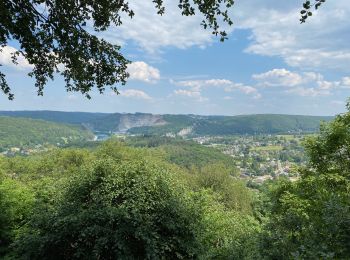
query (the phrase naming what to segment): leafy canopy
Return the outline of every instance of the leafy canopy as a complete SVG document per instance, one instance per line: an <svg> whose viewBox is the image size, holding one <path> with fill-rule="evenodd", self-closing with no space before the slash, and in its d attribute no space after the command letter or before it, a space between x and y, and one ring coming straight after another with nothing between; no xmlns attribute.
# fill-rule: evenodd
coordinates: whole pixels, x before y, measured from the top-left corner
<svg viewBox="0 0 350 260"><path fill-rule="evenodd" d="M44 87L49 79L53 80L56 72L64 77L66 90L80 92L90 99L90 90L96 88L102 94L107 85L118 94L116 84L125 84L128 77L127 66L129 62L120 51L121 46L109 42L97 37L92 32L104 31L111 25L120 26L122 22L122 16L132 18L135 14L126 0L81 0L77 1L67 0L26 0L22 1L4 0L0 2L0 54L10 39L19 42L20 50L12 52L12 62L17 65L17 58L21 55L33 66L29 76L34 77L38 95L43 95ZM179 0L178 6L183 16L192 16L199 13L204 17L201 23L204 29L210 29L214 35L219 36L222 42L227 38L227 33L220 28L220 22L231 26L233 23L228 14L228 10L233 6L235 0L213 0L209 1L195 0ZM315 0L315 2L305 1L300 20L303 24L307 18L312 15L311 8L318 9L326 0ZM15 98L6 80L5 74L0 71L0 87L2 91L11 100ZM159 15L163 15L165 11L163 0L152 0Z"/></svg>
<svg viewBox="0 0 350 260"><path fill-rule="evenodd" d="M274 259L286 259L290 258L307 259L348 259L350 255L350 176L349 172L350 138L350 111L342 115L338 115L335 120L328 124L323 125L319 135L308 139L305 145L307 153L310 159L310 164L308 168L300 170L300 180L294 183L286 182L281 183L270 190L270 218L265 227L263 248L264 253Z"/></svg>
<svg viewBox="0 0 350 260"><path fill-rule="evenodd" d="M9 40L14 40L19 43L20 49L12 54L14 64L21 53L34 68L28 75L35 78L38 95L43 95L44 86L49 79L53 79L56 72L64 77L66 90L80 92L90 98L89 93L95 86L101 94L108 85L118 94L115 84L120 83L124 85L128 76L126 69L129 62L120 51L120 46L108 42L93 35L91 31L97 32L106 30L112 24L118 26L122 25L122 16L125 15L131 18L135 15L126 0L81 0L77 1L67 0L27 0L23 1L5 0L0 2L0 47L5 47ZM196 0L192 1L186 0L179 0L179 8L183 16L191 16L201 12L204 16L201 26L211 29L214 35L219 35L222 41L227 37L226 31L220 29L219 20L231 26L232 22L228 15L228 9L234 4L234 0L222 0L206 1ZM0 72L0 86L2 91L11 101L14 97L4 75ZM162 0L153 0L157 13L163 15L166 11ZM87 29L87 23L92 24L92 28Z"/></svg>
<svg viewBox="0 0 350 260"><path fill-rule="evenodd" d="M258 235L260 231L259 224L250 213L245 212L239 208L229 208L218 201L216 191L191 185L187 177L193 174L153 157L154 153L148 149L126 147L120 143L111 140L102 144L97 150L61 149L34 156L24 157L0 158L0 221L0 238L4 242L0 243L0 258L11 259L260 259L257 251ZM220 177L218 188L227 181L226 173L224 179ZM207 168L207 172L216 170Z"/></svg>
<svg viewBox="0 0 350 260"><path fill-rule="evenodd" d="M301 16L300 21L301 23L305 23L307 18L313 15L312 9L318 10L320 6L326 2L326 0L318 0L310 1L308 0L303 3L303 8L300 12Z"/></svg>

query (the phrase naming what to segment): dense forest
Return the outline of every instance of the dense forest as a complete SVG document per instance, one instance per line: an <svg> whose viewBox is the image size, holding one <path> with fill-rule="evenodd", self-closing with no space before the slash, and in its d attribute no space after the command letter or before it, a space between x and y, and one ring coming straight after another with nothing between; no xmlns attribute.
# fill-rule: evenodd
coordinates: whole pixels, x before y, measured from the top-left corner
<svg viewBox="0 0 350 260"><path fill-rule="evenodd" d="M128 114L116 113L111 114L101 113L68 112L48 111L0 111L0 115L15 117L21 117L45 120L60 123L82 125L95 132L127 132L131 134L149 134L156 135L177 134L184 129L188 130L187 134L200 136L205 135L260 134L295 133L303 132L305 133L318 131L321 121L331 121L333 117L289 115L268 114L254 115L228 116L210 116L188 115L155 115L143 113Z"/></svg>
<svg viewBox="0 0 350 260"><path fill-rule="evenodd" d="M199 167L212 164L224 164L232 173L236 171L234 166L234 162L232 157L224 154L218 150L205 147L196 143L192 141L186 141L182 139L178 138L178 139L166 137L150 136L140 136L136 137L126 138L126 142L129 146L140 147L145 147L162 154L162 158L171 163L173 163L185 168L189 169L194 166Z"/></svg>
<svg viewBox="0 0 350 260"><path fill-rule="evenodd" d="M297 168L299 179L293 182L283 177L268 181L259 187L248 188L244 180L239 179L229 156L222 154L217 150L179 139L148 137L137 137L123 140L113 138L99 144L76 148L59 148L30 156L0 157L0 257L7 259L348 259L350 255L350 183L349 172L350 134L350 112L336 117L331 123L322 125L319 134L309 136L304 144L308 159L307 165Z"/></svg>
<svg viewBox="0 0 350 260"><path fill-rule="evenodd" d="M208 135L218 135L267 134L287 133L310 132L315 132L319 128L320 122L332 120L332 117L304 116L292 115L262 114L260 115L225 116L192 116L180 115L176 116L172 115L167 115L163 118L169 123L163 126L150 126L133 128L129 130L130 133L137 134L145 133L146 134L161 134L172 133L176 134L184 128L190 128L190 134L199 136Z"/></svg>
<svg viewBox="0 0 350 260"><path fill-rule="evenodd" d="M88 122L92 120L95 120L99 118L109 115L105 113L98 113L78 112L74 112L52 111L0 111L0 115L4 116L15 117L26 118L39 119L53 122L69 124L80 124Z"/></svg>
<svg viewBox="0 0 350 260"><path fill-rule="evenodd" d="M41 120L36 120L25 118L19 118L0 116L0 150L13 147L33 147L34 145L51 144L55 145L60 144L66 144L72 142L92 140L94 136L91 132L79 126L73 125L59 124Z"/></svg>
<svg viewBox="0 0 350 260"><path fill-rule="evenodd" d="M100 113L41 111L0 111L0 260L39 260L184 259L264 259L268 260L301 259L350 259L350 98L346 112L335 117L275 114L219 116L136 113ZM290 1L245 1L223 0L134 1L114 0L107 1L3 0L0 4L0 91L9 101L1 102L1 109L32 108L97 111L167 111L171 113L292 113L333 115L342 112L343 97L348 96L350 87L349 50L347 40L349 10L347 1L303 0L295 5ZM36 95L49 97L44 103L27 97L34 93L28 87L33 82ZM215 37L227 44L221 48L214 42ZM88 99L94 98L94 103L81 100L80 94ZM194 25L200 25L206 32L199 31ZM23 72L32 79L25 81Z"/></svg>

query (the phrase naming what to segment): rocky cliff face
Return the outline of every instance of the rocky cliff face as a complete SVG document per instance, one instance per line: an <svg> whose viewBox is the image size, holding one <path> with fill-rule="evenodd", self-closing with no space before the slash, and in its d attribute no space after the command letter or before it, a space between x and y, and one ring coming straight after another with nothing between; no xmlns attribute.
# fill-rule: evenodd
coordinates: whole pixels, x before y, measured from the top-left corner
<svg viewBox="0 0 350 260"><path fill-rule="evenodd" d="M85 123L83 125L94 132L110 133L114 132L119 133L126 133L129 129L133 128L149 126L161 126L169 123L164 120L162 115L157 115L142 113L129 114L116 113L111 114L107 114L106 116L100 117Z"/></svg>
<svg viewBox="0 0 350 260"><path fill-rule="evenodd" d="M167 122L163 119L161 115L143 114L122 114L120 117L118 126L116 130L118 132L125 132L131 128L137 127L150 126L159 126L167 124Z"/></svg>

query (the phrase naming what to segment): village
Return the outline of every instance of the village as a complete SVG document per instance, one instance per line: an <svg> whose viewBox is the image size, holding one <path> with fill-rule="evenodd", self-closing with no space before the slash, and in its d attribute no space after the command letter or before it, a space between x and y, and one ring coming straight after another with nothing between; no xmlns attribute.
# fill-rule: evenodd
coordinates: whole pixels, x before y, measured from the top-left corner
<svg viewBox="0 0 350 260"><path fill-rule="evenodd" d="M238 169L240 178L256 184L261 184L266 181L282 177L288 178L289 180L294 181L298 179L296 167L306 165L306 159L302 145L302 141L305 139L306 135L298 134L292 135L260 135L206 136L188 137L187 140L192 140L204 146L210 147L221 151L221 152L234 158L236 168ZM56 147L62 147L62 143L50 144L47 143L28 146L3 148L0 152L0 156L5 156L10 157L18 155L27 156L33 154L47 151ZM111 135L96 133L94 141L102 141L108 139ZM111 134L116 137L124 139L127 136L124 134ZM135 135L126 135L130 137Z"/></svg>
<svg viewBox="0 0 350 260"><path fill-rule="evenodd" d="M306 159L302 145L301 144L306 135L258 135L254 136L248 135L243 136L210 136L192 138L193 140L205 146L211 147L219 150L235 159L236 166L240 173L240 178L250 180L256 183L260 184L267 180L269 180L280 177L285 177L294 182L298 177L295 168L306 164Z"/></svg>

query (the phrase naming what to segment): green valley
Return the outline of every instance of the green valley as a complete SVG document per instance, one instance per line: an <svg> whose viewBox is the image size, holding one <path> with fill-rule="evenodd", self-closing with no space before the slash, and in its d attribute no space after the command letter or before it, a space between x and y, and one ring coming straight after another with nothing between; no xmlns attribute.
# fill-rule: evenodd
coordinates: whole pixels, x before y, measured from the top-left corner
<svg viewBox="0 0 350 260"><path fill-rule="evenodd" d="M93 140L94 136L90 131L79 126L74 125L60 124L41 120L37 120L25 118L20 118L0 116L0 148L2 152L9 153L19 152L23 149L23 152L30 150L37 146L51 145L58 146L65 145L74 142Z"/></svg>
<svg viewBox="0 0 350 260"><path fill-rule="evenodd" d="M301 259L324 255L345 258L349 255L346 245L348 238L348 192L349 182L347 178L348 161L343 159L343 137L348 128L348 114L336 117L332 122L321 124L320 133L312 128L329 118L269 115L256 115L240 117L160 116L144 114L107 115L111 122L103 124L104 115L98 115L95 126L101 125L101 132L91 133L92 124L83 123L75 113L73 119L65 118L70 113L64 113L64 117L56 121L74 120L75 124L60 123L28 118L0 116L1 147L5 151L0 158L0 257L7 259L52 259L52 254L58 259L106 259L125 258L218 259L292 259L295 254L302 255ZM218 132L214 126L224 122L236 132ZM185 130L190 123L207 133L200 135ZM142 131L136 135L124 129L137 124ZM102 142L95 136L103 132L108 140ZM158 125L140 127L151 122ZM110 128L122 130L113 133ZM210 124L209 129L200 124ZM243 122L239 129L237 122Z"/></svg>
<svg viewBox="0 0 350 260"><path fill-rule="evenodd" d="M256 0L244 1L224 0L0 0L0 260L334 260L350 260L350 89L349 0L302 0L298 1Z"/></svg>
<svg viewBox="0 0 350 260"><path fill-rule="evenodd" d="M281 134L308 133L318 131L321 122L327 122L333 119L333 117L288 115L269 114L253 115L227 116L175 115L157 115L142 113L129 114L125 113L112 113L114 114L98 113L64 112L49 111L0 111L0 115L38 119L55 122L82 125L97 133L107 134L116 133L180 136L227 135Z"/></svg>

